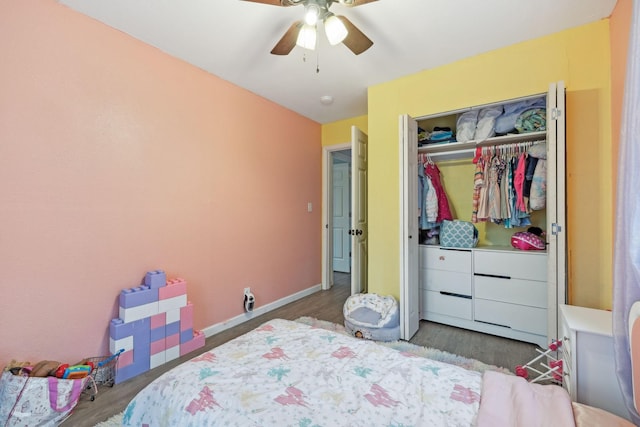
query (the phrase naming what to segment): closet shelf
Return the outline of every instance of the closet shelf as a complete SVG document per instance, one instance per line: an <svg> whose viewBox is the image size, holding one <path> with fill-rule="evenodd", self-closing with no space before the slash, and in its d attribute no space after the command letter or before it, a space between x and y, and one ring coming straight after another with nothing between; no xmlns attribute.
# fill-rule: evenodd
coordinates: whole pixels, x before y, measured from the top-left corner
<svg viewBox="0 0 640 427"><path fill-rule="evenodd" d="M515 143L542 140L546 139L546 131L537 131L539 132L534 132L519 134L511 134L489 138L481 141L473 140L465 142L457 142L434 144L426 145L418 148L418 153L452 153L473 150L477 147L492 146L496 146Z"/></svg>

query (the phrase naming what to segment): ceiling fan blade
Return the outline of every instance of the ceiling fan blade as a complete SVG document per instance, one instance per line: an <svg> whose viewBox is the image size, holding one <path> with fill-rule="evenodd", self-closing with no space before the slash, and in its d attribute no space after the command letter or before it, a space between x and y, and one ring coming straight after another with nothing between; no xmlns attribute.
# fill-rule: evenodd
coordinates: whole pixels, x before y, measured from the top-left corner
<svg viewBox="0 0 640 427"><path fill-rule="evenodd" d="M278 55L288 55L294 47L295 47L299 32L303 25L303 21L295 21L290 27L283 36L274 47L271 52L271 54Z"/></svg>
<svg viewBox="0 0 640 427"><path fill-rule="evenodd" d="M258 3L267 4L277 6L291 6L299 4L301 0L242 0L244 1L248 1ZM376 1L374 0L367 0L370 1Z"/></svg>
<svg viewBox="0 0 640 427"><path fill-rule="evenodd" d="M358 55L365 51L373 45L373 42L352 23L346 17L342 16L336 16L344 24L348 31L348 35L346 37L343 42L354 54Z"/></svg>
<svg viewBox="0 0 640 427"><path fill-rule="evenodd" d="M353 7L373 2L378 0L339 0L340 3L346 6Z"/></svg>

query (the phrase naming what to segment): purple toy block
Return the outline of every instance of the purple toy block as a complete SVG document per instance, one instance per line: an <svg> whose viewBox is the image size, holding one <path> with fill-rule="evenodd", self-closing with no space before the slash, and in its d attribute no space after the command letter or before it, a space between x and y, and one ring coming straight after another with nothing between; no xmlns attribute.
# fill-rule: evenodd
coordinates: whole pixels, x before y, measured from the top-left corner
<svg viewBox="0 0 640 427"><path fill-rule="evenodd" d="M180 333L180 322L178 321L170 324L166 325L166 336L168 336Z"/></svg>
<svg viewBox="0 0 640 427"><path fill-rule="evenodd" d="M193 339L194 336L192 328L188 329L180 332L180 344L183 344Z"/></svg>
<svg viewBox="0 0 640 427"><path fill-rule="evenodd" d="M118 368L116 371L115 384L118 384L134 377L148 371L150 368L150 354L147 359L146 364L135 362L129 365L122 368ZM134 357L135 359L135 352Z"/></svg>
<svg viewBox="0 0 640 427"><path fill-rule="evenodd" d="M158 288L151 289L147 284L142 286L133 288L125 289L121 291L119 301L120 307L129 308L146 304L158 301Z"/></svg>
<svg viewBox="0 0 640 427"><path fill-rule="evenodd" d="M145 278L145 284L151 288L159 288L165 286L166 282L166 273L162 270L156 270L154 271L150 271L146 273Z"/></svg>
<svg viewBox="0 0 640 427"><path fill-rule="evenodd" d="M123 319L117 318L111 320L110 325L110 338L117 340L133 335L133 322L128 323L124 323Z"/></svg>
<svg viewBox="0 0 640 427"><path fill-rule="evenodd" d="M164 340L166 336L166 328L167 327L164 326L152 329L151 328L150 335L150 342L152 343L160 340Z"/></svg>
<svg viewBox="0 0 640 427"><path fill-rule="evenodd" d="M149 370L150 368L150 353L151 349L150 342L150 318L146 318L131 323L133 327L134 348L133 349L133 363L116 371L115 383L117 384Z"/></svg>

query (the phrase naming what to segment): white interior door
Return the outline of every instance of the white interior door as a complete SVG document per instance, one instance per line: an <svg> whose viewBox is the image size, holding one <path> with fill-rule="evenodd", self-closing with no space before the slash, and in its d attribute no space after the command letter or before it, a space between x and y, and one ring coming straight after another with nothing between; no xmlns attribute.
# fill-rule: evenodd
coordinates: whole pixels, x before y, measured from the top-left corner
<svg viewBox="0 0 640 427"><path fill-rule="evenodd" d="M419 234L417 197L418 187L418 164L417 147L418 143L417 128L417 122L408 115L401 115L399 121L400 141L401 201L400 233L401 237L400 272L400 307L401 315L400 320L401 338L408 341L419 329L419 266L418 252Z"/></svg>
<svg viewBox="0 0 640 427"><path fill-rule="evenodd" d="M351 290L353 294L366 292L367 288L367 270L368 224L367 201L367 165L368 159L367 148L368 136L356 127L352 126L352 139L351 143L352 147L352 221L351 225L352 253Z"/></svg>
<svg viewBox="0 0 640 427"><path fill-rule="evenodd" d="M547 217L548 263L547 269L548 293L548 338L553 339L561 337L558 329L559 305L567 302L566 291L566 231L565 220L566 214L565 185L565 92L564 81L550 84L547 96L547 124L548 128L547 137L547 200L546 213Z"/></svg>
<svg viewBox="0 0 640 427"><path fill-rule="evenodd" d="M333 270L346 273L350 273L350 245L351 241L349 233L350 225L350 163L333 163L333 182L332 186L333 202Z"/></svg>

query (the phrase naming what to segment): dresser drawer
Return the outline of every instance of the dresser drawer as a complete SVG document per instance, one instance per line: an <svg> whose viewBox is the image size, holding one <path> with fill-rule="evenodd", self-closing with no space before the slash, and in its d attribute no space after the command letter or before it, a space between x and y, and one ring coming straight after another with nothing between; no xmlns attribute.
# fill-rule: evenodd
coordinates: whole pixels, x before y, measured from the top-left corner
<svg viewBox="0 0 640 427"><path fill-rule="evenodd" d="M547 308L547 295L546 282L516 279L507 279L495 277L478 276L474 276L474 281L475 297L485 299L536 307L543 308Z"/></svg>
<svg viewBox="0 0 640 427"><path fill-rule="evenodd" d="M434 269L420 269L420 284L422 289L433 291L443 291L456 294L460 294L470 296L472 295L472 277L470 273L463 273Z"/></svg>
<svg viewBox="0 0 640 427"><path fill-rule="evenodd" d="M420 267L423 268L434 269L464 273L471 273L471 264L472 254L471 250L460 250L448 249L437 247L423 247L420 248Z"/></svg>
<svg viewBox="0 0 640 427"><path fill-rule="evenodd" d="M431 291L421 291L421 312L424 313L428 312L465 319L472 320L472 299L446 295L439 292Z"/></svg>
<svg viewBox="0 0 640 427"><path fill-rule="evenodd" d="M487 300L476 298L474 300L475 316L474 320L506 327L517 330L534 334L547 336L547 310L540 308Z"/></svg>
<svg viewBox="0 0 640 427"><path fill-rule="evenodd" d="M498 251L476 250L474 253L474 274L482 274L530 280L547 281L547 258L546 253L536 253L516 252Z"/></svg>

